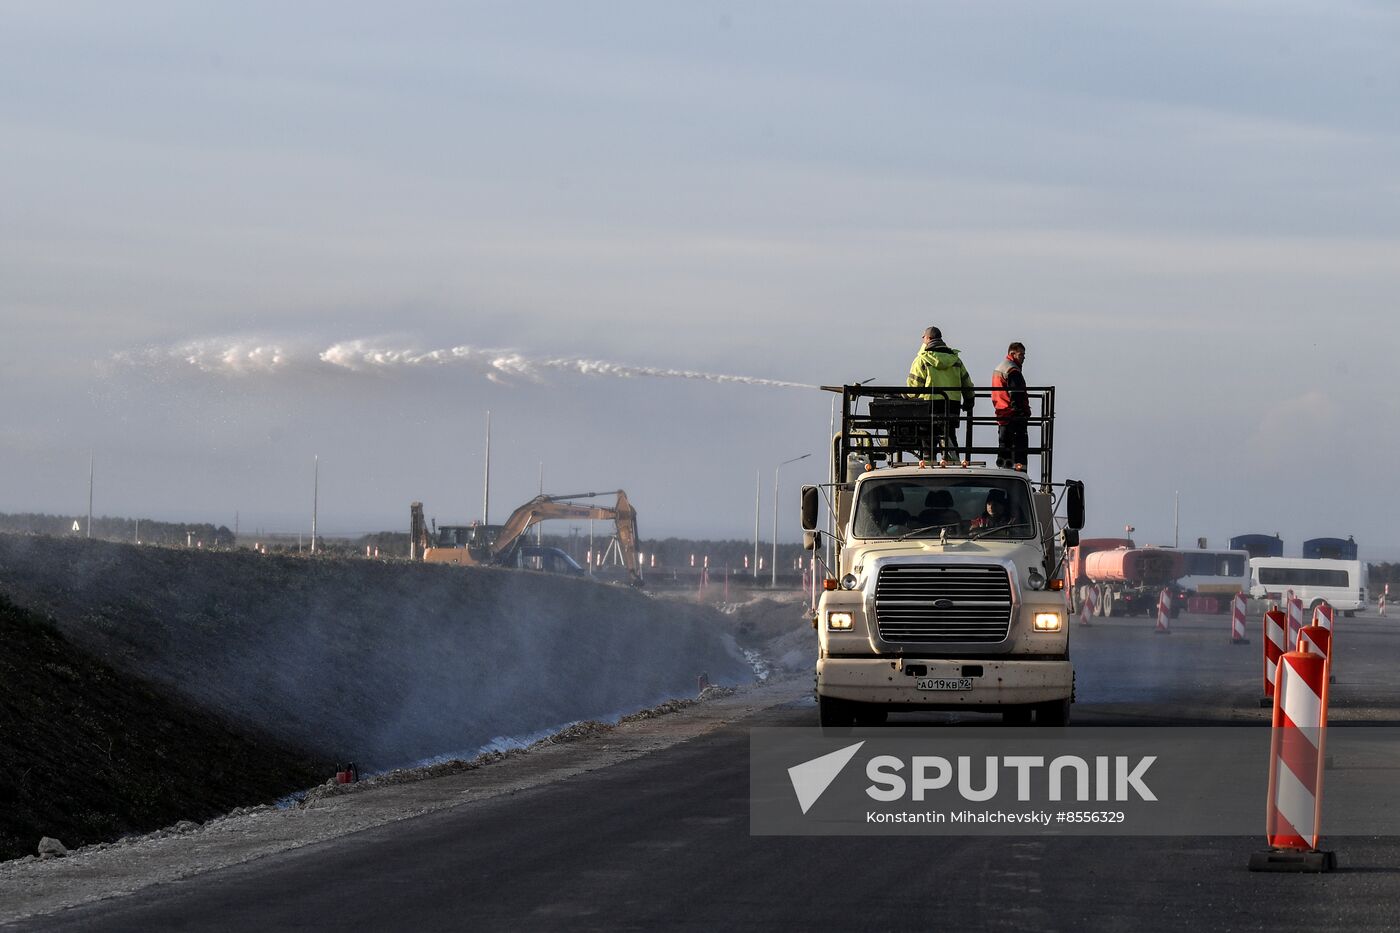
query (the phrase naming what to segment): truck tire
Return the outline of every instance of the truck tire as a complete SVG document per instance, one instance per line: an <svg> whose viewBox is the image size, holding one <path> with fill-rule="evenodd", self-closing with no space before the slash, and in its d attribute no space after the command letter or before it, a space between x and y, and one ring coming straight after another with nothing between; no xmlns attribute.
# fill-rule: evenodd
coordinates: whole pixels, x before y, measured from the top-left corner
<svg viewBox="0 0 1400 933"><path fill-rule="evenodd" d="M1111 590L1105 590L1102 599L1102 614L1104 618L1112 618L1115 613L1115 606L1117 602ZM1118 608L1121 614L1121 605Z"/></svg>
<svg viewBox="0 0 1400 933"><path fill-rule="evenodd" d="M847 701L819 694L817 700L820 726L824 728L844 728L854 725L855 720L853 704Z"/></svg>
<svg viewBox="0 0 1400 933"><path fill-rule="evenodd" d="M1070 723L1071 707L1071 700L1067 698L1062 700L1049 702L1037 705L1035 712L1035 720L1037 725L1046 726L1066 726Z"/></svg>

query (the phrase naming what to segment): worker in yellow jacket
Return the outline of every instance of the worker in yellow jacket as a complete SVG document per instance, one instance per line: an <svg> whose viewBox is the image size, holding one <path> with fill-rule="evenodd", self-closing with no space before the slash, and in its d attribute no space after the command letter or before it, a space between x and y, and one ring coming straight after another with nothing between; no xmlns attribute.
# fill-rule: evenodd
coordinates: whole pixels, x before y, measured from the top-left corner
<svg viewBox="0 0 1400 933"><path fill-rule="evenodd" d="M974 402L974 385L957 351L946 344L938 327L930 326L923 331L921 350L912 362L907 380L908 387L931 389L932 415L936 420L930 459L941 446L945 460L957 458L958 446L956 437L961 409L971 416Z"/></svg>

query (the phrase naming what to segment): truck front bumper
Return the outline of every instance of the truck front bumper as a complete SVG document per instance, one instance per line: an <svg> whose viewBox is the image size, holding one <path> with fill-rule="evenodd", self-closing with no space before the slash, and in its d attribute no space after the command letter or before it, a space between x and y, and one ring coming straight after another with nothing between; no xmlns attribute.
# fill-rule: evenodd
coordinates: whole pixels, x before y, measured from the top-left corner
<svg viewBox="0 0 1400 933"><path fill-rule="evenodd" d="M995 660L847 658L818 659L816 673L817 692L822 696L865 703L931 708L945 708L1025 705L1068 699L1073 693L1073 668L1069 660ZM918 682L925 679L949 681L970 680L971 690L919 690Z"/></svg>

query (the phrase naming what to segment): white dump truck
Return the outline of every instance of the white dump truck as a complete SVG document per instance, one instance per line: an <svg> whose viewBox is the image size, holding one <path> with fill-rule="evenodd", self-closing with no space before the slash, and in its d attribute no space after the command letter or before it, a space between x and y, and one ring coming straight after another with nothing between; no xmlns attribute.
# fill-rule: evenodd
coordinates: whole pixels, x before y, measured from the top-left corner
<svg viewBox="0 0 1400 933"><path fill-rule="evenodd" d="M1084 484L1073 480L1056 484L1052 479L1054 387L1028 387L1030 452L1039 474L995 467L996 446L974 446L974 428L993 436L995 418L964 416L965 440L949 459L933 460L933 446L950 433L940 400L927 398L927 390L851 385L825 388L842 394L841 430L832 438L830 483L802 490L802 519L807 548L821 554L826 573L812 611L820 642L814 680L822 726L875 725L892 711L931 710L998 711L1010 722L1066 725L1074 693L1061 563L1064 548L1075 544L1084 520ZM827 509L826 540L818 526L823 498ZM1061 501L1066 515L1058 528L1054 511ZM991 391L978 389L975 396L986 400Z"/></svg>

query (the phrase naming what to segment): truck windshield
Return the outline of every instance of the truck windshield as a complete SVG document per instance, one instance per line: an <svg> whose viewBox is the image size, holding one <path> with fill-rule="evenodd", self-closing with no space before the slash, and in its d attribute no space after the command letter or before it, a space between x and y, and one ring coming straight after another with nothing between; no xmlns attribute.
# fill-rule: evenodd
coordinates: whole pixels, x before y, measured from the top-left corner
<svg viewBox="0 0 1400 933"><path fill-rule="evenodd" d="M1025 539L1035 536L1034 518L1026 483L1012 479L943 476L935 478L869 480L862 485L852 518L854 534L861 538L939 537L945 529L950 537L1008 538Z"/></svg>

